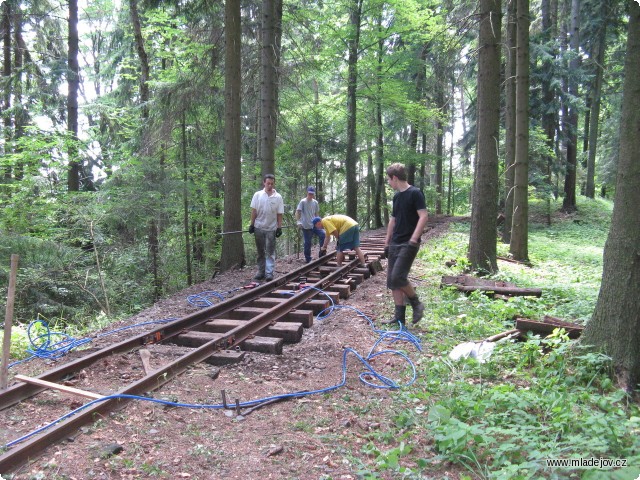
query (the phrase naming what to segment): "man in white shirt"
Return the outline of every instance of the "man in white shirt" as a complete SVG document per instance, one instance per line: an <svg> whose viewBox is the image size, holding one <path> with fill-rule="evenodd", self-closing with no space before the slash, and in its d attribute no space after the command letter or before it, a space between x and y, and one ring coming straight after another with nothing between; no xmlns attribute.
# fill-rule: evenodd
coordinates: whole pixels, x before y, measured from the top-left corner
<svg viewBox="0 0 640 480"><path fill-rule="evenodd" d="M302 229L304 241L304 255L307 263L312 260L311 253L311 248L314 234L318 237L319 244L321 247L325 239L325 232L322 228L317 228L312 223L312 218L320 216L320 211L319 204L315 197L316 189L312 186L307 187L307 193L306 197L300 200L295 213L297 221L298 227Z"/></svg>
<svg viewBox="0 0 640 480"><path fill-rule="evenodd" d="M275 191L275 175L266 173L263 178L263 189L254 194L251 203L251 219L249 233L254 234L257 252L257 263L258 271L254 277L255 281L269 281L273 280L275 264L275 256L276 238L282 235L282 222L284 210L284 203L281 195Z"/></svg>

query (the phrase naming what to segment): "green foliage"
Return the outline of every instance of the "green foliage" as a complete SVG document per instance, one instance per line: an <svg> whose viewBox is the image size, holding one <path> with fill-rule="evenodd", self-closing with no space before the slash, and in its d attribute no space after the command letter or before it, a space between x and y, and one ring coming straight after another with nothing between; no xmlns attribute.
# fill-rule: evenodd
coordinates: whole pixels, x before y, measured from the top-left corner
<svg viewBox="0 0 640 480"><path fill-rule="evenodd" d="M438 289L440 276L461 273L466 265L464 260L468 238L468 224L453 224L448 235L426 245L419 253L419 273L423 285L418 290L426 305L425 319L417 330L429 355L416 359L418 379L414 387L397 392L386 431L376 434L362 451L375 461L363 469L376 479L375 472L393 471L397 475L412 466L412 478L428 476L433 463L449 461L468 469L474 478L500 479L561 478L612 478L622 472L548 468L545 459L606 458L625 458L630 466L640 463L640 406L614 385L611 359L572 340L562 328L545 338L530 334L522 341L504 340L498 342L485 364L471 358L454 361L447 356L453 347L462 342L476 341L512 328L515 316L539 319L545 315L558 316L568 321L585 322L594 308L602 267L602 252L611 213L611 203L582 199L576 216L554 218L552 226L531 225L530 239L533 268L501 261L497 278L514 282L520 286L541 286L544 292L540 298L517 297L507 301L493 300L483 294L464 295L452 289ZM426 443L433 445L432 457L424 459L411 445ZM444 261L457 260L455 267L444 267ZM631 469L619 478L635 478ZM542 205L534 202L533 216Z"/></svg>

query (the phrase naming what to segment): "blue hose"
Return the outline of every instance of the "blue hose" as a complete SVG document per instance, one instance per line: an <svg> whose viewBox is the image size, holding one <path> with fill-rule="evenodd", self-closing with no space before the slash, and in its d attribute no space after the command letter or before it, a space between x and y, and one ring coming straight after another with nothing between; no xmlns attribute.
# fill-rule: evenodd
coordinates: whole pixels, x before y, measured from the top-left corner
<svg viewBox="0 0 640 480"><path fill-rule="evenodd" d="M416 347L418 351L422 351L420 340L406 329L404 325L400 325L400 329L396 331L382 330L375 329L373 321L366 315L353 307L336 305L327 293L314 287L302 287L317 290L328 297L332 305L317 314L317 319L322 320L338 309L350 309L356 312L358 316L365 318L374 331L380 335L366 357L361 356L358 352L349 347L344 348L342 362L342 377L340 382L332 386L308 391L287 393L239 403L233 407L246 408L277 400L305 397L311 395L327 393L338 389L346 385L347 373L347 358L350 353L365 366L365 371L359 374L360 381L373 388L384 389L398 389L412 385L416 381L417 372L414 364L405 353L395 350L386 349L379 351L374 351L383 342L394 343L400 341L408 342ZM9 448L29 438L50 428L58 423L99 402L119 398L151 402L173 407L196 409L223 409L229 407L225 404L191 404L126 394L114 394L90 401L52 422L6 444L4 448ZM370 362L384 355L391 355L398 356L407 363L411 372L411 377L405 384L400 384L392 379L377 372ZM223 300L223 295L216 292L204 292L187 298L192 305L206 307L211 295ZM56 332L49 332L47 327L47 332L35 339L45 338L40 347L49 347L51 335L63 335ZM176 320L167 318L166 320L147 322L111 331L100 335L101 336L142 325ZM59 347L62 351L68 343L73 344L83 344L91 340L81 341L76 341L66 338L53 346L65 343L64 347ZM299 292L292 291L288 294L294 295Z"/></svg>
<svg viewBox="0 0 640 480"><path fill-rule="evenodd" d="M30 356L22 360L16 361L8 365L8 369L36 358L51 359L56 359L65 355L74 349L91 342L94 338L98 338L114 334L118 332L130 329L153 324L160 324L175 321L177 318L168 318L166 319L149 321L123 327L98 334L93 337L88 337L80 339L76 339L64 333L60 332L51 331L47 322L41 319L38 319L30 323L27 328L27 334L30 345L26 350ZM46 332L34 337L31 332L36 325L41 325ZM51 338L62 337L62 339L54 343Z"/></svg>

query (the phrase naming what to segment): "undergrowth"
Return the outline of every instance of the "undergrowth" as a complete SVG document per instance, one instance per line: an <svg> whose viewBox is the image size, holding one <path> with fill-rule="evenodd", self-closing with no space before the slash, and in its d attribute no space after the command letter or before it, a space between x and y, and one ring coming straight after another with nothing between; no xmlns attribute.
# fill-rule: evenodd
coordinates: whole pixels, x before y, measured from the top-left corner
<svg viewBox="0 0 640 480"><path fill-rule="evenodd" d="M515 297L508 301L494 300L483 294L464 295L453 290L440 288L441 275L458 275L467 267L466 254L469 237L469 224L452 224L449 234L429 242L422 248L412 273L419 282L418 290L427 307L425 318L414 330L423 340L423 353L415 360L419 380L410 388L397 391L384 433L372 434L364 448L352 454L361 458L359 476L366 478L442 478L448 475L432 476L451 463L467 471L463 478L499 479L620 478L637 479L640 474L640 408L624 392L615 386L610 358L570 339L562 329L545 338L530 334L525 341L498 341L487 362L481 363L472 358L453 360L447 355L459 343L477 341L513 328L516 316L539 320L546 315L581 324L587 323L594 308L602 271L602 251L608 230L612 205L605 201L585 201L576 215L556 217L550 226L532 225L529 232L529 250L532 267L499 261L500 272L494 278L513 282L520 287L541 287L542 297ZM593 459L624 459L628 468L548 467L546 459L582 459L587 463ZM508 246L499 244L499 255L508 255ZM444 265L452 260L457 261L453 268Z"/></svg>

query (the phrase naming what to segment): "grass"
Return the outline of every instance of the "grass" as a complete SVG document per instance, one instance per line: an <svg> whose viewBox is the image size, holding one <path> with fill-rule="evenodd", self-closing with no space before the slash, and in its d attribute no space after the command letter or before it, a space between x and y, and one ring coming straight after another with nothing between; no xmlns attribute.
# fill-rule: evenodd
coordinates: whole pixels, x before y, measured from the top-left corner
<svg viewBox="0 0 640 480"><path fill-rule="evenodd" d="M393 410L387 412L384 429L370 435L368 443L358 451L352 451L348 459L358 458L359 478L434 478L431 474L450 462L467 472L462 478L502 479L621 478L636 479L640 474L640 408L615 386L610 359L573 341L561 330L546 338L530 335L525 342L498 342L487 362L480 363L474 359L451 360L447 354L459 343L479 340L512 328L516 316L538 319L548 315L583 324L587 322L595 306L602 272L602 252L609 226L612 205L607 201L581 199L578 212L571 216L555 216L551 226L532 224L529 231L529 250L532 267L499 261L500 272L494 278L513 282L519 286L543 288L541 298L516 297L508 301L493 300L483 294L462 295L453 289L439 289L441 275L461 274L467 264L466 257L469 235L469 224L453 224L448 235L427 243L421 251L412 273L420 282L418 290L427 307L425 318L415 330L423 342L423 354L415 360L419 378L414 385L395 393ZM546 459L576 459L581 458L627 459L628 469L568 468L547 468ZM509 246L499 244L499 255L506 255ZM454 268L445 267L445 262L452 259L458 261ZM541 205L531 204L532 219Z"/></svg>

